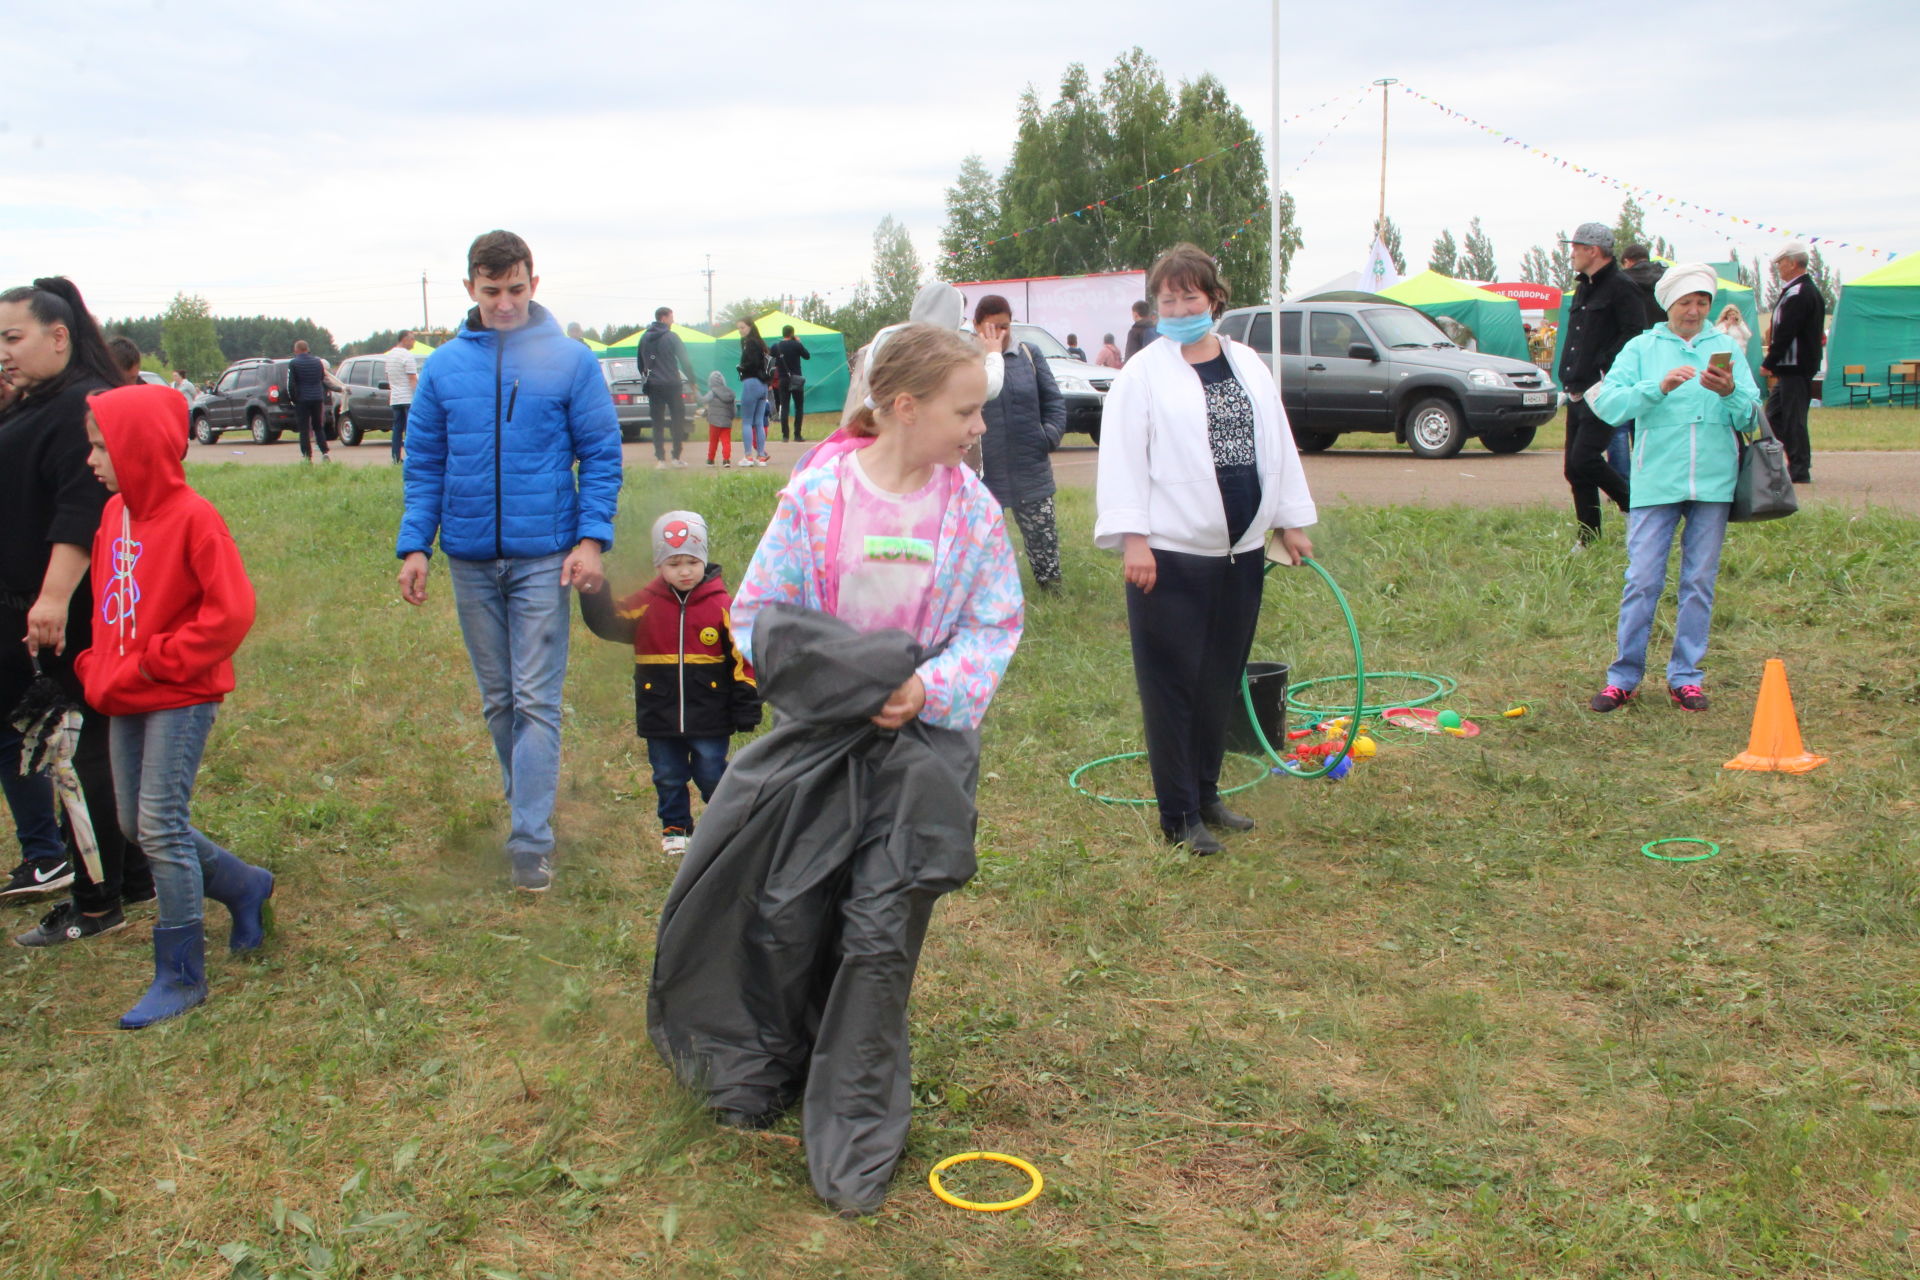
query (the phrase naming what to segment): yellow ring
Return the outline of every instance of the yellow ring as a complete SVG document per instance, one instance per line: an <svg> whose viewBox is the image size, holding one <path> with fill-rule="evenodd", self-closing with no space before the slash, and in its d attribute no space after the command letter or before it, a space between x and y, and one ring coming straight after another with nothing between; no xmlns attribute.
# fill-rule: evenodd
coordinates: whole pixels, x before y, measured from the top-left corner
<svg viewBox="0 0 1920 1280"><path fill-rule="evenodd" d="M1017 1157L991 1152L975 1151L953 1155L938 1162L929 1172L929 1185L936 1196L943 1201L960 1209L981 1212L1002 1212L1028 1205L1040 1195L1044 1187L1044 1180L1040 1172L1031 1164ZM946 1191L939 1177L940 1172L958 1163L973 1160L985 1160L1007 1164L1026 1174L1032 1181L1031 1187L1023 1194L1015 1199L992 1203L980 1203L959 1198Z"/></svg>

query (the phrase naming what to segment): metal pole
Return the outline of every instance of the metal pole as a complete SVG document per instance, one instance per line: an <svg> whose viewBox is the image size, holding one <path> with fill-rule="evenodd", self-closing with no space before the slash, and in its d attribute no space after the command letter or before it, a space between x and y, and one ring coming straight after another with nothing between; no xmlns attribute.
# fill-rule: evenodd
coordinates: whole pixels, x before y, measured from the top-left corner
<svg viewBox="0 0 1920 1280"><path fill-rule="evenodd" d="M1378 211L1375 230L1377 239L1384 240L1388 138L1388 111L1391 93L1384 90L1399 82L1393 78L1382 78L1372 83L1383 88L1382 111L1381 173Z"/></svg>
<svg viewBox="0 0 1920 1280"><path fill-rule="evenodd" d="M424 333L431 333L431 328L428 309L427 281L427 272L423 269L421 282L422 292L423 319L422 328Z"/></svg>
<svg viewBox="0 0 1920 1280"><path fill-rule="evenodd" d="M1270 361L1275 384L1279 384L1281 359L1279 307L1282 289L1281 207L1279 133L1281 112L1280 81L1280 0L1271 0L1271 115L1269 136L1270 288Z"/></svg>
<svg viewBox="0 0 1920 1280"><path fill-rule="evenodd" d="M706 278L708 299L707 326L710 330L714 322L713 297L713 280L714 270L711 266L711 255L707 254L705 259L707 264L703 271Z"/></svg>

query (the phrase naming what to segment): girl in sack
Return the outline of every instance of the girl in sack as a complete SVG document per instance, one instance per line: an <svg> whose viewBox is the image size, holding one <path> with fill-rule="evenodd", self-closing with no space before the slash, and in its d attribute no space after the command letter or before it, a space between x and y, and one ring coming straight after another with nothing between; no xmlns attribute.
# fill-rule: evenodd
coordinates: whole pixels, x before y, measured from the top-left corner
<svg viewBox="0 0 1920 1280"><path fill-rule="evenodd" d="M1742 348L1727 334L1706 324L1717 284L1714 271L1702 262L1671 266L1655 287L1656 299L1669 317L1626 344L1604 379L1587 397L1596 416L1612 424L1634 420L1633 486L1627 524L1628 565L1617 630L1617 653L1603 689L1588 704L1596 712L1611 712L1633 699L1643 676L1654 611L1664 589L1668 556L1677 532L1682 549L1674 641L1666 674L1671 704L1690 711L1707 710L1701 665L1706 651L1720 557L1739 469L1739 433L1752 419L1760 397Z"/></svg>

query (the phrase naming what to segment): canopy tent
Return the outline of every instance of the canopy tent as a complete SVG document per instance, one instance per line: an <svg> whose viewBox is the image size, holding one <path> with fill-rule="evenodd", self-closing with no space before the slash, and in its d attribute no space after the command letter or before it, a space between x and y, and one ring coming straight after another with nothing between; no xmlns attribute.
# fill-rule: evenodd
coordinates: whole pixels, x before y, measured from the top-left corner
<svg viewBox="0 0 1920 1280"><path fill-rule="evenodd" d="M808 349L809 358L802 366L806 381L804 392L808 413L832 411L837 415L844 406L849 383L848 353L844 337L841 332L774 310L754 320L755 329L771 345L781 339L783 327L793 326L796 338ZM716 365L738 395L739 387L738 368L741 338L736 328L717 339L712 339Z"/></svg>
<svg viewBox="0 0 1920 1280"><path fill-rule="evenodd" d="M672 331L682 339L696 379L698 394L704 394L709 373L719 366L720 357L715 348L716 339L700 330L676 323L671 326ZM645 332L644 328L625 336L595 353L599 358L619 358L638 359L639 343Z"/></svg>
<svg viewBox="0 0 1920 1280"><path fill-rule="evenodd" d="M1888 401L1889 365L1897 361L1920 358L1920 255L1904 255L1886 266L1861 276L1842 287L1827 348L1827 365L1821 403L1832 407L1848 404L1853 398L1840 390L1846 366L1864 365L1866 382L1882 384L1872 395L1870 402Z"/></svg>
<svg viewBox="0 0 1920 1280"><path fill-rule="evenodd" d="M1363 278L1359 271L1349 271L1340 274L1309 289L1300 290L1287 297L1286 301L1300 301L1308 298L1323 297L1332 293L1363 291Z"/></svg>
<svg viewBox="0 0 1920 1280"><path fill-rule="evenodd" d="M409 353L417 357L423 358L437 349L416 339L409 349Z"/></svg>
<svg viewBox="0 0 1920 1280"><path fill-rule="evenodd" d="M1518 304L1513 299L1465 284L1430 269L1380 291L1383 297L1408 305L1431 317L1448 315L1474 332L1480 352L1525 361L1529 358Z"/></svg>
<svg viewBox="0 0 1920 1280"><path fill-rule="evenodd" d="M1315 293L1294 299L1294 303L1315 302L1383 303L1399 306L1408 305L1382 295L1355 289L1337 289Z"/></svg>
<svg viewBox="0 0 1920 1280"><path fill-rule="evenodd" d="M593 339L582 337L580 340L591 350L597 353L603 353L608 349L606 344L601 343Z"/></svg>

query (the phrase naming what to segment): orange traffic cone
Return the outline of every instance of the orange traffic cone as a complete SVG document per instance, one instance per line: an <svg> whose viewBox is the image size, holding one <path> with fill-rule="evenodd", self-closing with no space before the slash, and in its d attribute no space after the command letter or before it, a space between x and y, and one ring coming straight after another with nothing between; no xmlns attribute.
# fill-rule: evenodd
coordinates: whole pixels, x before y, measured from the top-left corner
<svg viewBox="0 0 1920 1280"><path fill-rule="evenodd" d="M1782 660L1776 658L1766 660L1747 750L1725 764L1727 769L1805 773L1827 762L1827 758L1807 752L1803 743Z"/></svg>

